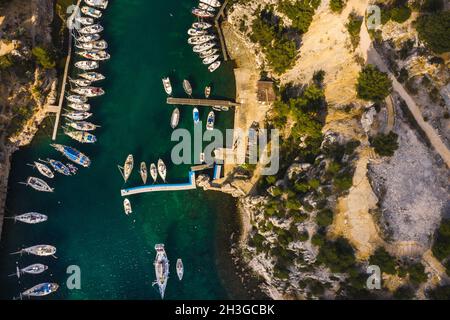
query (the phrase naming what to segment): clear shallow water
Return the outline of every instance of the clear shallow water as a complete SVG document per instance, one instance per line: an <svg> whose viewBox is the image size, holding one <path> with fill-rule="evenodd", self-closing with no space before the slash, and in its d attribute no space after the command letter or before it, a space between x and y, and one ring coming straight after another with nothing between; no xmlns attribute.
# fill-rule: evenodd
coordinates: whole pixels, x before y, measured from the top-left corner
<svg viewBox="0 0 450 320"><path fill-rule="evenodd" d="M231 65L225 65L213 74L209 73L187 43L186 31L194 20L189 11L195 1L170 0L162 2L143 0L116 0L111 2L101 22L105 27L104 37L108 42L112 60L102 64L101 71L109 78L101 84L106 91L106 96L90 100L95 111L91 121L102 126L95 132L99 141L94 145L81 145L60 134L56 142L70 144L90 156L93 162L89 169L80 168L78 175L71 177L58 176L49 183L57 189L53 194L40 193L18 184L30 175L39 176L27 163L46 157L62 159L50 146L50 127L42 129L31 146L21 150L14 155L7 202L7 216L35 210L48 215L49 222L33 226L5 221L0 246L0 298L10 299L25 289L43 281L54 281L62 285L59 291L50 297L54 299L160 299L157 290L151 287L154 276L153 264L155 243L165 243L171 266L171 273L166 292L166 299L215 299L235 297L232 286L239 290L233 270L221 270L227 279L220 278L218 268L230 268L229 258L225 253L226 243L217 245L217 236L235 231L235 202L226 195L198 190L154 193L132 196L133 215L128 217L124 215L120 192L123 182L116 166L123 163L128 153L134 153L135 169L127 186L141 185L140 177L136 169L141 161L154 162L161 157L168 164L168 182L187 182L189 165L174 166L170 164L170 151L175 142L170 142L171 129L168 123L173 107L166 105L161 79L168 74L171 78L175 96L184 96L181 83L184 78L190 79L194 89L194 96L202 97L204 86L213 83L213 97L234 98L234 83ZM28 256L9 256L10 252L36 244L51 244L57 247L57 259ZM40 276L24 276L20 281L7 275L14 272L16 260L22 266L38 262L49 264L49 270ZM64 284L67 278L66 268L73 263L81 268L81 290L68 290ZM192 129L192 108L182 106L180 127ZM232 111L216 115L216 125L223 129L232 127ZM180 256L185 264L185 277L181 283L175 276L175 262ZM205 122L208 110L204 108L199 110Z"/></svg>

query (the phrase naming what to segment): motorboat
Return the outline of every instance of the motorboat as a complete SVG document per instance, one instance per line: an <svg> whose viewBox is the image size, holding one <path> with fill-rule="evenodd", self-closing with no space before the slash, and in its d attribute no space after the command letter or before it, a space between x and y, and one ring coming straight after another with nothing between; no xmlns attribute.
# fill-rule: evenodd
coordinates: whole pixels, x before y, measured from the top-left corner
<svg viewBox="0 0 450 320"><path fill-rule="evenodd" d="M82 28L79 30L77 31L81 34L96 34L101 32L105 29L99 24L95 24L87 26L86 26Z"/></svg>
<svg viewBox="0 0 450 320"><path fill-rule="evenodd" d="M91 85L91 81L90 81L86 79L69 79L70 82L80 87L84 87L89 86Z"/></svg>
<svg viewBox="0 0 450 320"><path fill-rule="evenodd" d="M91 131L95 130L99 126L89 122L85 121L70 121L66 124L70 127L77 130L86 131Z"/></svg>
<svg viewBox="0 0 450 320"><path fill-rule="evenodd" d="M177 259L176 266L177 275L180 281L182 280L184 273L184 267L181 259Z"/></svg>
<svg viewBox="0 0 450 320"><path fill-rule="evenodd" d="M95 97L103 95L105 93L103 89L98 87L94 87L90 86L92 87L85 87L73 88L72 91L80 95L87 97Z"/></svg>
<svg viewBox="0 0 450 320"><path fill-rule="evenodd" d="M205 161L205 153L201 152L203 153L200 153L199 157L200 163L204 163Z"/></svg>
<svg viewBox="0 0 450 320"><path fill-rule="evenodd" d="M211 88L210 86L206 86L205 88L204 95L205 93L205 98L209 98L211 93Z"/></svg>
<svg viewBox="0 0 450 320"><path fill-rule="evenodd" d="M26 213L19 215L18 215L11 217L5 217L8 219L14 219L17 223L17 221L28 224L36 224L41 223L47 221L48 217L45 215L35 212L28 212L30 213Z"/></svg>
<svg viewBox="0 0 450 320"><path fill-rule="evenodd" d="M146 184L148 176L148 174L146 164L145 162L141 162L140 167L140 174L144 185L145 184Z"/></svg>
<svg viewBox="0 0 450 320"><path fill-rule="evenodd" d="M213 55L219 51L217 48L213 48L215 49L211 49L201 52L199 52L200 59L201 58L203 59L209 56Z"/></svg>
<svg viewBox="0 0 450 320"><path fill-rule="evenodd" d="M100 18L102 16L102 12L100 10L92 8L92 7L87 6L83 6L81 9L81 12L86 15L87 15L93 18Z"/></svg>
<svg viewBox="0 0 450 320"><path fill-rule="evenodd" d="M63 154L66 158L75 163L84 167L89 167L91 163L91 160L87 156L76 149L72 147L64 145L58 144L50 144L53 148Z"/></svg>
<svg viewBox="0 0 450 320"><path fill-rule="evenodd" d="M101 61L110 59L110 54L105 51L101 50L103 51L85 51L77 52L77 54L87 59L93 60L96 61Z"/></svg>
<svg viewBox="0 0 450 320"><path fill-rule="evenodd" d="M210 41L202 44L196 45L193 47L193 51L196 52L202 52L210 49L214 47L215 45L215 43Z"/></svg>
<svg viewBox="0 0 450 320"><path fill-rule="evenodd" d="M162 79L164 89L167 94L170 95L172 94L172 88L171 83L169 77L167 77Z"/></svg>
<svg viewBox="0 0 450 320"><path fill-rule="evenodd" d="M198 7L199 9L207 11L213 13L215 12L216 8L210 6L204 3L200 2L198 5Z"/></svg>
<svg viewBox="0 0 450 320"><path fill-rule="evenodd" d="M156 182L157 181L158 173L156 165L153 163L151 163L150 168L150 174L154 182Z"/></svg>
<svg viewBox="0 0 450 320"><path fill-rule="evenodd" d="M125 198L123 202L124 210L126 215L128 215L132 213L132 209L131 204L129 200L130 199Z"/></svg>
<svg viewBox="0 0 450 320"><path fill-rule="evenodd" d="M57 291L59 287L59 285L55 283L42 283L24 291L21 295L27 297L40 297L45 296Z"/></svg>
<svg viewBox="0 0 450 320"><path fill-rule="evenodd" d="M215 115L213 111L210 111L208 115L207 120L206 129L208 130L212 130L214 129Z"/></svg>
<svg viewBox="0 0 450 320"><path fill-rule="evenodd" d="M207 31L206 30L202 30L191 28L190 28L187 33L190 36L201 36L207 34Z"/></svg>
<svg viewBox="0 0 450 320"><path fill-rule="evenodd" d="M56 247L49 245L36 245L30 247L24 248L16 252L12 253L11 254L11 255L18 254L24 254L22 253L30 254L38 256L53 256L56 252Z"/></svg>
<svg viewBox="0 0 450 320"><path fill-rule="evenodd" d="M94 7L102 9L106 9L108 5L108 0L84 0L86 4L92 7Z"/></svg>
<svg viewBox="0 0 450 320"><path fill-rule="evenodd" d="M186 94L188 94L190 97L192 94L192 87L189 81L185 79L184 81L183 79L183 88Z"/></svg>
<svg viewBox="0 0 450 320"><path fill-rule="evenodd" d="M210 18L214 17L214 14L205 10L204 10L197 8L193 8L191 12L196 16L200 18Z"/></svg>
<svg viewBox="0 0 450 320"><path fill-rule="evenodd" d="M71 138L81 143L94 143L97 141L96 136L90 133L85 131L81 131L65 130L64 133Z"/></svg>
<svg viewBox="0 0 450 320"><path fill-rule="evenodd" d="M163 161L162 159L159 159L157 164L158 170L158 172L163 181L166 182L166 177L167 171L166 166Z"/></svg>
<svg viewBox="0 0 450 320"><path fill-rule="evenodd" d="M61 162L56 160L51 159L47 159L47 161L52 167L55 171L66 176L70 176L72 174L69 168Z"/></svg>
<svg viewBox="0 0 450 320"><path fill-rule="evenodd" d="M203 64L208 65L216 61L220 56L218 55L211 55L213 56L209 56L203 59L202 62Z"/></svg>
<svg viewBox="0 0 450 320"><path fill-rule="evenodd" d="M188 38L188 44L195 45L201 44L209 41L215 39L215 36L213 35L204 35L200 36L196 36Z"/></svg>
<svg viewBox="0 0 450 320"><path fill-rule="evenodd" d="M83 25L90 25L94 24L94 19L90 17L84 17L80 16L75 18L75 22L77 22Z"/></svg>
<svg viewBox="0 0 450 320"><path fill-rule="evenodd" d="M87 98L83 96L77 95L70 95L66 98L69 102L77 104L82 104L87 102Z"/></svg>
<svg viewBox="0 0 450 320"><path fill-rule="evenodd" d="M172 129L175 129L177 126L179 122L180 118L180 112L178 108L175 108L172 113L171 120L171 125Z"/></svg>
<svg viewBox="0 0 450 320"><path fill-rule="evenodd" d="M164 298L165 290L166 289L169 272L169 262L164 248L164 244L155 244L156 255L154 265L155 270L156 280L153 285L157 284L162 299Z"/></svg>
<svg viewBox="0 0 450 320"><path fill-rule="evenodd" d="M46 165L42 163L35 161L34 160L33 164L29 165L35 168L39 171L39 173L46 177L51 179L54 178L54 174L50 168Z"/></svg>
<svg viewBox="0 0 450 320"><path fill-rule="evenodd" d="M94 41L100 40L100 35L98 34L84 34L86 35L82 35L75 39L80 42L86 43Z"/></svg>
<svg viewBox="0 0 450 320"><path fill-rule="evenodd" d="M76 44L76 48L92 51L104 50L108 48L108 45L106 41L104 40L98 40L100 41L96 41L81 43L81 42Z"/></svg>
<svg viewBox="0 0 450 320"><path fill-rule="evenodd" d="M93 70L98 68L99 67L99 63L96 61L92 61L82 60L84 61L79 61L75 63L75 67L76 67L82 70Z"/></svg>
<svg viewBox="0 0 450 320"><path fill-rule="evenodd" d="M78 121L79 120L85 120L91 117L93 114L89 112L77 111L72 111L64 114L62 115L65 117L69 119Z"/></svg>
<svg viewBox="0 0 450 320"><path fill-rule="evenodd" d="M193 111L193 118L194 124L198 124L200 120L199 111L197 108L194 108Z"/></svg>
<svg viewBox="0 0 450 320"><path fill-rule="evenodd" d="M106 78L105 76L100 73L96 72L85 72L87 73L83 73L79 74L79 76L92 82L103 80Z"/></svg>
<svg viewBox="0 0 450 320"><path fill-rule="evenodd" d="M67 106L72 109L78 111L89 111L90 109L90 104L86 103L79 103L81 104L75 103L69 103Z"/></svg>
<svg viewBox="0 0 450 320"><path fill-rule="evenodd" d="M43 180L39 178L35 177L28 177L26 182L19 182L22 184L29 186L34 189L38 191L45 192L54 192L54 188L52 188Z"/></svg>
<svg viewBox="0 0 450 320"><path fill-rule="evenodd" d="M220 61L217 61L208 66L208 70L211 72L213 72L220 67L221 63Z"/></svg>
<svg viewBox="0 0 450 320"><path fill-rule="evenodd" d="M221 7L221 3L217 0L200 0L200 3L203 3L208 5L212 7L218 8Z"/></svg>
<svg viewBox="0 0 450 320"><path fill-rule="evenodd" d="M192 28L197 29L204 29L202 30L208 29L212 27L212 24L205 22L195 22L192 24Z"/></svg>

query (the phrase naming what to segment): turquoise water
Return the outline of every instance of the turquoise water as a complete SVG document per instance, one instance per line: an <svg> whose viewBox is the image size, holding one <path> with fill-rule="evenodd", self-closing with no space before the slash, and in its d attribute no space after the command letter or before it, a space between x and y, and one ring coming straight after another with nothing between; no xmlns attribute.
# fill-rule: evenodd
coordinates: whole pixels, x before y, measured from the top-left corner
<svg viewBox="0 0 450 320"><path fill-rule="evenodd" d="M58 299L160 299L157 290L150 285L154 279L153 263L155 243L164 243L171 263L171 273L166 292L166 299L213 299L243 297L227 252L227 240L231 233L237 231L235 201L226 195L198 190L154 193L130 196L134 213L129 217L124 215L120 190L124 185L116 164L122 164L129 153L134 154L136 168L144 160L148 164L162 158L168 166L168 183L187 182L189 165L170 165L170 151L175 142L170 142L171 130L169 120L173 107L166 105L161 79L168 74L171 78L175 96L184 96L181 83L184 78L191 80L195 96L202 97L205 86L212 83L214 98L234 98L233 66L225 64L213 74L209 73L187 43L186 31L194 20L189 11L195 1L180 1L116 0L111 2L101 21L105 28L104 38L108 41L112 60L102 64L100 71L109 78L101 84L106 91L106 96L91 100L94 112L92 122L102 125L95 133L99 141L94 145L81 145L60 134L56 142L74 146L91 157L93 163L89 169L80 168L78 175L71 177L58 176L48 182L57 190L52 194L40 193L17 183L30 175L39 176L27 163L46 157L61 159L60 155L50 147L50 121L39 133L31 146L14 153L7 203L6 216L32 211L37 211L49 215L49 221L33 226L5 221L0 246L0 298L9 299L35 284L46 281L59 282L61 289L49 298ZM57 259L28 256L9 256L10 252L36 244L51 244L57 247ZM25 276L19 280L6 276L14 272L16 260L22 266L38 262L49 265L49 270L40 276ZM78 265L81 269L81 290L68 290L64 284L67 278L66 269L69 265ZM216 125L222 129L232 127L232 112L222 112L216 116ZM182 106L180 127L192 129L192 108ZM175 260L182 257L185 267L185 277L181 283L175 273ZM140 177L136 169L126 186L141 185ZM204 108L199 110L205 122L208 110Z"/></svg>

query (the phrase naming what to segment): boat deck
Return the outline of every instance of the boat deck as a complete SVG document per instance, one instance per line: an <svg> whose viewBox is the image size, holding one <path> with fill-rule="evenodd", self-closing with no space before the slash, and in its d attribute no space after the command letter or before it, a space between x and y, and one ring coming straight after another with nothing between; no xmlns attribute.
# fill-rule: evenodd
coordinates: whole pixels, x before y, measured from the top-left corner
<svg viewBox="0 0 450 320"><path fill-rule="evenodd" d="M167 100L167 104L172 105L180 105L201 106L209 107L212 106L223 106L230 107L239 106L240 104L238 103L226 100L201 99L187 98L180 98L168 97Z"/></svg>
<svg viewBox="0 0 450 320"><path fill-rule="evenodd" d="M136 194L151 192L170 191L174 191L189 190L196 189L195 176L195 172L191 171L189 173L189 183L173 184L160 184L146 185L135 187L120 190L123 197Z"/></svg>

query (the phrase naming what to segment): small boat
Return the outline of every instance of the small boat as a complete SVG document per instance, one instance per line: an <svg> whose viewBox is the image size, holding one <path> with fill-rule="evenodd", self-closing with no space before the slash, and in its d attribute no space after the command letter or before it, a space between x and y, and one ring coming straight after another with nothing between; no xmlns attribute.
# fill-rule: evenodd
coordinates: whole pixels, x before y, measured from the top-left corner
<svg viewBox="0 0 450 320"><path fill-rule="evenodd" d="M21 254L25 253L34 255L39 256L52 256L56 253L56 249L54 246L48 245L36 245L26 248L25 248L13 253L11 253L12 255L17 254Z"/></svg>
<svg viewBox="0 0 450 320"><path fill-rule="evenodd" d="M222 106L220 107L221 111L228 111L229 109L229 107L227 106Z"/></svg>
<svg viewBox="0 0 450 320"><path fill-rule="evenodd" d="M80 16L76 18L75 17L75 21L82 24L83 25L90 25L94 24L94 19L90 17L84 17Z"/></svg>
<svg viewBox="0 0 450 320"><path fill-rule="evenodd" d="M196 45L193 47L193 51L196 52L202 52L210 49L214 47L215 45L215 43L213 42L208 42L198 45Z"/></svg>
<svg viewBox="0 0 450 320"><path fill-rule="evenodd" d="M200 52L199 54L200 58L204 59L205 58L211 56L219 51L217 48L213 48L215 49L210 49L206 51Z"/></svg>
<svg viewBox="0 0 450 320"><path fill-rule="evenodd" d="M22 296L31 297L40 297L45 296L57 291L59 287L59 285L55 283L42 283L33 287L22 292Z"/></svg>
<svg viewBox="0 0 450 320"><path fill-rule="evenodd" d="M190 97L192 94L192 87L189 81L185 79L184 81L183 79L183 88L187 95L188 94Z"/></svg>
<svg viewBox="0 0 450 320"><path fill-rule="evenodd" d="M172 129L175 129L177 126L179 122L180 118L180 112L178 108L175 108L172 113L171 120L171 125Z"/></svg>
<svg viewBox="0 0 450 320"><path fill-rule="evenodd" d="M19 215L18 215L11 217L5 217L8 219L13 219L17 222L18 221L23 223L32 224L36 224L41 223L47 221L48 217L45 215L35 212L31 212Z"/></svg>
<svg viewBox="0 0 450 320"><path fill-rule="evenodd" d="M199 110L196 108L194 108L193 111L193 116L194 124L198 124L200 120L199 114Z"/></svg>
<svg viewBox="0 0 450 320"><path fill-rule="evenodd" d="M202 29L204 30L212 27L212 24L205 22L195 22L192 24L192 28L197 29Z"/></svg>
<svg viewBox="0 0 450 320"><path fill-rule="evenodd" d="M172 93L172 88L171 83L169 77L165 77L167 78L163 78L162 80L165 92L169 95L173 94Z"/></svg>
<svg viewBox="0 0 450 320"><path fill-rule="evenodd" d="M205 10L204 10L197 8L193 8L191 12L196 16L202 18L210 18L214 17L214 14L211 13Z"/></svg>
<svg viewBox="0 0 450 320"><path fill-rule="evenodd" d="M95 7L102 9L106 9L108 5L108 0L84 0L86 4L90 6Z"/></svg>
<svg viewBox="0 0 450 320"><path fill-rule="evenodd" d="M75 84L76 85L80 87L84 87L89 86L91 85L91 81L90 81L86 79L69 79L70 82Z"/></svg>
<svg viewBox="0 0 450 320"><path fill-rule="evenodd" d="M72 147L59 144L49 144L71 161L84 167L89 167L91 163L91 160L87 156L76 149Z"/></svg>
<svg viewBox="0 0 450 320"><path fill-rule="evenodd" d="M213 72L220 67L221 63L220 61L217 61L208 66L208 70L211 72Z"/></svg>
<svg viewBox="0 0 450 320"><path fill-rule="evenodd" d="M79 74L79 76L92 82L103 80L106 78L105 76L99 73L95 72L87 72L85 73Z"/></svg>
<svg viewBox="0 0 450 320"><path fill-rule="evenodd" d="M76 39L77 41L85 43L95 41L100 40L100 37L101 38L99 34L86 34L81 36L80 36L77 38Z"/></svg>
<svg viewBox="0 0 450 320"><path fill-rule="evenodd" d="M74 103L69 103L67 106L72 109L78 111L89 111L90 109L90 104L86 103L80 103L82 104Z"/></svg>
<svg viewBox="0 0 450 320"><path fill-rule="evenodd" d="M190 28L187 33L190 36L201 36L206 34L207 32L206 30L202 30L191 28Z"/></svg>
<svg viewBox="0 0 450 320"><path fill-rule="evenodd" d="M123 202L125 214L128 215L132 213L132 209L131 204L129 200L130 199L125 198Z"/></svg>
<svg viewBox="0 0 450 320"><path fill-rule="evenodd" d="M184 272L184 267L181 259L177 259L176 266L177 275L180 281L182 280Z"/></svg>
<svg viewBox="0 0 450 320"><path fill-rule="evenodd" d="M19 279L21 275L26 274L36 275L42 273L48 269L48 266L44 265L45 264L36 263L20 269L17 265L16 268L16 273L11 275L11 276L16 275Z"/></svg>
<svg viewBox="0 0 450 320"><path fill-rule="evenodd" d="M164 244L156 244L155 247L156 253L156 257L154 262L154 266L155 270L156 280L153 284L158 286L161 297L163 300L164 296L166 287L169 273L169 262L164 248Z"/></svg>
<svg viewBox="0 0 450 320"><path fill-rule="evenodd" d="M76 121L78 122L73 121L69 121L68 123L67 121L67 125L74 129L84 131L91 131L95 130L99 126L86 121Z"/></svg>
<svg viewBox="0 0 450 320"><path fill-rule="evenodd" d="M21 184L25 184L25 185L29 186L38 191L45 192L53 192L55 188L51 188L44 180L34 177L28 177L26 182L21 182Z"/></svg>
<svg viewBox="0 0 450 320"><path fill-rule="evenodd" d="M96 34L101 32L105 29L99 24L96 24L92 25L86 26L77 31L81 34Z"/></svg>
<svg viewBox="0 0 450 320"><path fill-rule="evenodd" d="M118 166L121 173L125 182L127 181L130 176L134 166L134 159L132 154L129 154L127 157L123 167L119 166Z"/></svg>
<svg viewBox="0 0 450 320"><path fill-rule="evenodd" d="M97 141L96 136L88 132L84 131L79 131L65 130L64 133L71 138L81 143L94 143Z"/></svg>
<svg viewBox="0 0 450 320"><path fill-rule="evenodd" d="M146 184L148 176L148 174L146 164L145 162L141 162L140 167L140 174L144 185L145 184Z"/></svg>
<svg viewBox="0 0 450 320"><path fill-rule="evenodd" d="M210 111L208 115L206 127L207 130L212 130L214 129L215 115L213 111Z"/></svg>
<svg viewBox="0 0 450 320"><path fill-rule="evenodd" d="M102 12L101 11L88 6L83 6L81 9L81 11L82 13L94 18L100 18L102 16Z"/></svg>
<svg viewBox="0 0 450 320"><path fill-rule="evenodd" d="M55 171L66 176L70 176L71 174L70 169L61 162L56 160L50 159L47 158L47 161L52 167Z"/></svg>
<svg viewBox="0 0 450 320"><path fill-rule="evenodd" d="M82 70L93 70L98 68L99 67L99 63L96 61L90 61L82 60L84 61L79 61L75 63L75 67Z"/></svg>
<svg viewBox="0 0 450 320"><path fill-rule="evenodd" d="M63 115L63 116L69 119L74 120L85 120L92 116L93 114L88 112L72 111L64 114Z"/></svg>
<svg viewBox="0 0 450 320"><path fill-rule="evenodd" d="M77 173L78 169L76 166L70 163L66 163L66 165L69 169L72 174L75 175Z"/></svg>
<svg viewBox="0 0 450 320"><path fill-rule="evenodd" d="M157 164L158 168L158 172L163 181L166 182L166 175L167 171L166 166L163 161L164 160L159 159Z"/></svg>
<svg viewBox="0 0 450 320"><path fill-rule="evenodd" d="M68 97L67 95L67 100L70 102L78 104L85 103L87 102L87 98L83 96L75 95L69 95Z"/></svg>
<svg viewBox="0 0 450 320"><path fill-rule="evenodd" d="M212 106L212 109L215 111L222 111L222 107L220 106Z"/></svg>
<svg viewBox="0 0 450 320"><path fill-rule="evenodd" d="M204 95L205 93L205 98L209 98L209 97L211 93L211 88L210 86L206 86L205 88Z"/></svg>
<svg viewBox="0 0 450 320"><path fill-rule="evenodd" d="M83 43L81 42L76 44L76 47L80 49L88 50L93 51L104 50L108 48L108 45L106 41L104 40L98 40L100 41L95 41Z"/></svg>
<svg viewBox="0 0 450 320"><path fill-rule="evenodd" d="M213 35L204 35L200 36L196 36L188 38L188 44L195 45L201 44L209 41L215 39L215 36Z"/></svg>
<svg viewBox="0 0 450 320"><path fill-rule="evenodd" d="M50 168L46 165L42 163L35 161L34 161L32 165L29 165L36 168L39 172L41 174L46 177L51 179L54 178L54 174Z"/></svg>
<svg viewBox="0 0 450 320"><path fill-rule="evenodd" d="M205 10L212 13L215 12L216 9L215 8L208 5L204 3L199 2L201 3L198 4L198 8L202 10Z"/></svg>
<svg viewBox="0 0 450 320"><path fill-rule="evenodd" d="M221 4L218 0L200 0L200 2L208 5L212 7L218 8L222 5Z"/></svg>
<svg viewBox="0 0 450 320"><path fill-rule="evenodd" d="M203 59L202 62L203 64L208 65L216 61L219 57L219 55L211 55L213 56L209 56Z"/></svg>
<svg viewBox="0 0 450 320"><path fill-rule="evenodd" d="M95 97L99 96L104 95L105 91L102 88L89 86L90 87L85 87L73 88L72 91L80 95L87 97Z"/></svg>
<svg viewBox="0 0 450 320"><path fill-rule="evenodd" d="M77 52L77 54L87 59L98 61L101 61L110 59L110 54L103 50L100 51L85 51Z"/></svg>
<svg viewBox="0 0 450 320"><path fill-rule="evenodd" d="M156 165L153 163L151 163L150 168L150 174L151 176L154 181L155 182L156 182L158 174Z"/></svg>

